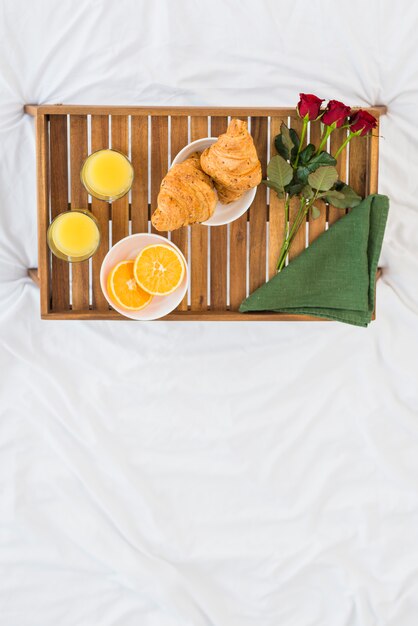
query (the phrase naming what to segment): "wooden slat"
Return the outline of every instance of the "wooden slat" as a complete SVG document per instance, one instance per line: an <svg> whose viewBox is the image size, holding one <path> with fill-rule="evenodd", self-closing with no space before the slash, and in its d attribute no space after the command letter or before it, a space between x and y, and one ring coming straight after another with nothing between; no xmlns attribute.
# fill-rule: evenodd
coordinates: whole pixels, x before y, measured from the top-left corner
<svg viewBox="0 0 418 626"><path fill-rule="evenodd" d="M230 283L229 287L230 297L230 307L231 311L237 311L247 292L247 226L249 217L247 212L239 218L233 221L230 225ZM240 114L234 116L247 122L248 118Z"/></svg>
<svg viewBox="0 0 418 626"><path fill-rule="evenodd" d="M265 185L260 184L257 189L256 195L249 212L250 232L249 265L249 288L250 293L266 282L266 238L267 206L266 193L267 189ZM267 139L268 123L266 117L262 118L255 117L251 119L251 132L260 162L262 167L263 177L266 177L267 155Z"/></svg>
<svg viewBox="0 0 418 626"><path fill-rule="evenodd" d="M269 260L268 264L269 278L273 277L277 271L277 262L285 234L286 223L285 222L285 201L278 198L277 194L272 190L270 190L269 217L269 229L268 252ZM287 117L284 118L275 116L271 118L270 133L271 142L270 153L270 158L277 154L274 143L276 135L280 133L280 128L283 121L286 125L288 121Z"/></svg>
<svg viewBox="0 0 418 626"><path fill-rule="evenodd" d="M40 302L41 316L46 316L50 308L50 290L49 251L46 238L49 222L48 218L49 198L48 187L49 189L49 181L48 177L49 165L48 126L48 118L44 115L38 114L36 121L36 160L37 182L37 204L38 226L38 272L40 283Z"/></svg>
<svg viewBox="0 0 418 626"><path fill-rule="evenodd" d="M179 311L177 308L175 311L166 316L154 321L194 321L215 322L219 321L226 322L253 322L260 321L264 322L297 321L315 321L322 322L327 320L311 316L271 313L259 313L243 314L236 311L213 311L209 310L201 311ZM105 312L95 311L89 311L76 313L71 311L55 311L42 317L42 319L55 320L89 320L87 321L97 320L133 321L113 310Z"/></svg>
<svg viewBox="0 0 418 626"><path fill-rule="evenodd" d="M204 225L194 224L191 228L191 306L193 311L202 311L207 309L207 278L208 264L208 227ZM207 117L197 116L191 119L191 141L208 136L208 121Z"/></svg>
<svg viewBox="0 0 418 626"><path fill-rule="evenodd" d="M92 205L91 209L98 222L100 231L100 245L92 259L92 278L93 308L99 310L108 310L109 306L102 292L100 284L100 271L102 262L109 249L109 227L110 207L108 203L92 196ZM93 115L91 118L91 148L92 152L110 147L109 146L109 117L105 115Z"/></svg>
<svg viewBox="0 0 418 626"><path fill-rule="evenodd" d="M67 115L57 115L51 117L50 124L50 164L51 210L51 219L53 219L60 213L68 210L68 173L67 130ZM51 297L52 305L52 309L69 309L69 266L67 262L52 255Z"/></svg>
<svg viewBox="0 0 418 626"><path fill-rule="evenodd" d="M236 117L258 116L262 117L269 116L288 116L293 115L295 111L294 107L202 107L174 107L134 106L98 105L44 104L40 105L32 104L26 104L24 107L25 112L31 115L42 114L71 114L86 115L90 114L121 115L146 115L163 116L172 115L215 116L230 115ZM374 116L384 115L388 107L381 105L377 105L366 109ZM352 107L353 112L361 107Z"/></svg>
<svg viewBox="0 0 418 626"><path fill-rule="evenodd" d="M324 232L326 228L326 224L327 214L326 216L327 208L326 204L323 200L319 199L315 201L315 206L320 210L320 216L314 220L312 217L312 212L309 210L309 244L313 242L316 238ZM317 147L319 146L321 137L321 130L319 121L310 122L310 143L313 143Z"/></svg>
<svg viewBox="0 0 418 626"><path fill-rule="evenodd" d="M178 153L188 142L188 118L179 116L171 116L171 162ZM188 235L189 227L186 226L171 232L171 241L178 246L183 253L187 262L188 256ZM188 306L187 292L182 301L177 308L177 310L187 310Z"/></svg>
<svg viewBox="0 0 418 626"><path fill-rule="evenodd" d="M84 161L87 157L87 117L82 115L71 115L70 120L70 148L71 180L71 209L88 209L88 194L81 182L80 177L80 172ZM80 311L89 309L89 269L88 260L72 264L72 307L74 311Z"/></svg>
<svg viewBox="0 0 418 626"><path fill-rule="evenodd" d="M373 194L378 192L378 185L379 163L379 139L380 127L379 118L377 118L377 127L373 131L371 136L369 140L369 151L368 170L369 174L368 181L368 193Z"/></svg>
<svg viewBox="0 0 418 626"><path fill-rule="evenodd" d="M131 118L131 153L132 163L134 170L134 178L132 188L131 218L132 222L132 233L148 232L149 209L148 204L148 117L138 115Z"/></svg>
<svg viewBox="0 0 418 626"><path fill-rule="evenodd" d="M161 182L168 170L168 117L165 116L161 117L152 117L151 120L151 216L157 207L157 199L160 188ZM152 225L151 230L160 235L165 236L168 233L156 231Z"/></svg>
<svg viewBox="0 0 418 626"><path fill-rule="evenodd" d="M210 247L211 251L210 258L210 308L213 310L225 310L227 302L227 243L228 229L226 225L210 227ZM227 117L217 117L211 117L211 136L216 137L226 132L228 121Z"/></svg>
<svg viewBox="0 0 418 626"><path fill-rule="evenodd" d="M241 303L246 296L246 279L247 269L246 265L247 259L247 215L245 214L230 224L230 310L237 311Z"/></svg>
<svg viewBox="0 0 418 626"><path fill-rule="evenodd" d="M112 246L129 234L129 198L127 193L126 195L112 202L111 210L112 218ZM113 148L128 156L128 117L124 115L112 115L111 120L111 144Z"/></svg>
<svg viewBox="0 0 418 626"><path fill-rule="evenodd" d="M171 116L171 163L179 152L187 145L188 141L188 118L183 116Z"/></svg>
<svg viewBox="0 0 418 626"><path fill-rule="evenodd" d="M299 255L306 247L306 231L305 224L302 224L299 229L294 239L289 252L289 261ZM291 229L300 206L300 199L297 197L293 197L290 202L289 220ZM290 124L293 129L297 132L300 138L302 126L302 122L299 117L296 117L293 112L293 117L291 117ZM303 145L306 146L306 137Z"/></svg>
<svg viewBox="0 0 418 626"><path fill-rule="evenodd" d="M349 145L349 184L361 197L365 197L367 194L367 178L368 146L368 141L367 137L353 137Z"/></svg>
<svg viewBox="0 0 418 626"><path fill-rule="evenodd" d="M347 129L337 129L331 134L330 141L330 152L334 155L347 137ZM340 181L346 182L347 173L346 160L347 151L345 148L338 157L336 167L338 171ZM328 219L330 226L345 214L345 209L339 209L330 205L329 208L329 214Z"/></svg>

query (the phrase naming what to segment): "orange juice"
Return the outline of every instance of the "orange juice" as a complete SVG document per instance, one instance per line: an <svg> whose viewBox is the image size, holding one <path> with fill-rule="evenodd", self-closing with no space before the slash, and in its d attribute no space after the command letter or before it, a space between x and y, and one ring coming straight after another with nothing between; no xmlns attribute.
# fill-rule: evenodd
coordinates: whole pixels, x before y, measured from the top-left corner
<svg viewBox="0 0 418 626"><path fill-rule="evenodd" d="M109 149L104 149L93 153L88 157L83 166L81 173L81 179L88 192L93 196L100 199L108 201L114 200L121 197L127 193L131 187L133 178L133 169L131 163L125 155L115 150Z"/></svg>
<svg viewBox="0 0 418 626"><path fill-rule="evenodd" d="M50 225L47 236L48 244L52 252L58 257L71 262L75 262L84 260L92 256L97 249L100 241L100 234L97 222L92 214L86 211L80 210L72 210L61 213L57 216Z"/></svg>

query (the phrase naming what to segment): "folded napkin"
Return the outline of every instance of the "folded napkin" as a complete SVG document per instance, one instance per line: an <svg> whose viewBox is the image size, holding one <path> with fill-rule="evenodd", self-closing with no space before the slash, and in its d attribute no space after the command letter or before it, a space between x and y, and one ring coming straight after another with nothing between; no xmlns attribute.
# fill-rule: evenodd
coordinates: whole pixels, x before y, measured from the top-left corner
<svg viewBox="0 0 418 626"><path fill-rule="evenodd" d="M243 313L254 311L270 311L297 314L304 314L366 327L371 320L375 301L375 279L389 208L389 199L382 195L371 195L365 199L348 214L336 222L303 252L278 274L243 301L239 310Z"/></svg>

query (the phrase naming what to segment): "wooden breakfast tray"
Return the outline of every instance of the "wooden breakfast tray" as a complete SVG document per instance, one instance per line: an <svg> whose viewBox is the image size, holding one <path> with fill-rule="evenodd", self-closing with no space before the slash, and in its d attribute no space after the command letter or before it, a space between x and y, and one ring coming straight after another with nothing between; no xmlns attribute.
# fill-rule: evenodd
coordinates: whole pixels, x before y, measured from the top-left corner
<svg viewBox="0 0 418 626"><path fill-rule="evenodd" d="M283 120L300 132L301 122L292 108L240 108L83 106L79 105L26 105L25 111L36 118L36 149L38 200L38 270L29 270L30 275L40 283L41 319L126 319L110 308L101 291L99 279L101 263L110 246L131 233L151 231L150 216L154 210L161 181L174 157L188 142L207 136L217 136L225 131L231 116L247 119L265 175L266 163L274 151L274 139ZM319 320L308 316L271 313L241 314L237 311L242 300L274 274L285 225L282 201L260 184L250 211L230 225L214 227L196 225L172 232L171 237L188 259L190 270L189 292L177 309L163 320L238 321ZM99 250L90 261L70 265L52 255L47 247L46 234L49 223L57 214L70 208L89 207L100 223L102 238ZM110 146L128 154L135 170L135 178L130 194L112 204L89 198L79 178L82 163L90 152ZM362 196L378 191L379 126L371 137L352 139L347 153L342 153L338 160L339 177L348 183ZM301 227L289 257L294 257L345 212L317 202L322 215L314 221L306 221L306 231ZM347 130L336 130L331 137L331 151L342 143ZM320 122L311 122L308 136L316 144L320 135ZM379 119L386 107L376 106L368 110ZM294 218L296 207L291 207L290 220Z"/></svg>

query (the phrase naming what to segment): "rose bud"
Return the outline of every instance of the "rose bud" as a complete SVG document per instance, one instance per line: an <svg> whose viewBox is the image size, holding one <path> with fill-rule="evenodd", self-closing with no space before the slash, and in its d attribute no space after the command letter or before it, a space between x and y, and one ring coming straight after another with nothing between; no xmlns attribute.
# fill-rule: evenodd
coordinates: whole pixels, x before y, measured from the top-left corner
<svg viewBox="0 0 418 626"><path fill-rule="evenodd" d="M350 119L350 131L354 133L355 132L361 131L360 136L364 136L377 126L377 121L371 114L364 110L358 110Z"/></svg>
<svg viewBox="0 0 418 626"><path fill-rule="evenodd" d="M324 100L319 98L312 94L306 94L300 93L300 100L296 108L298 114L300 118L304 118L307 116L310 121L317 119L320 114L320 109L321 105Z"/></svg>
<svg viewBox="0 0 418 626"><path fill-rule="evenodd" d="M350 115L351 111L350 107L336 100L330 100L328 104L324 114L320 120L326 125L336 124L336 129L342 126L348 116Z"/></svg>

